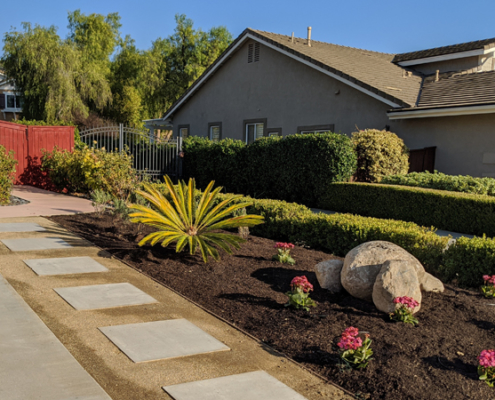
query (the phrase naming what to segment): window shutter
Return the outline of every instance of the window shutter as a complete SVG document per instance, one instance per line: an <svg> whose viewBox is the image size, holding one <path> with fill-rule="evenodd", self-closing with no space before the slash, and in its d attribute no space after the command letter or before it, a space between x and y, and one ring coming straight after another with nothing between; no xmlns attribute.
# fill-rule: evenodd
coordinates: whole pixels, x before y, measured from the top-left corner
<svg viewBox="0 0 495 400"><path fill-rule="evenodd" d="M5 109L5 94L1 93L0 94L0 110L3 109Z"/></svg>
<svg viewBox="0 0 495 400"><path fill-rule="evenodd" d="M248 45L248 63L252 63L253 61L253 50L254 46L252 43Z"/></svg>

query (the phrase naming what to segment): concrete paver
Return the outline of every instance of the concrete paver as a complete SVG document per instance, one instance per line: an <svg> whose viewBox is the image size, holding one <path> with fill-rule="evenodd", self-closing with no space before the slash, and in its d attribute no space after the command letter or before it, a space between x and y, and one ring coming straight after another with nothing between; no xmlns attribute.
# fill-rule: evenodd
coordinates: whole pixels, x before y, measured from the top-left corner
<svg viewBox="0 0 495 400"><path fill-rule="evenodd" d="M97 400L110 400L110 398L96 382L78 363L54 335L1 275L0 278L0 399L5 400L63 400L74 399Z"/></svg>
<svg viewBox="0 0 495 400"><path fill-rule="evenodd" d="M55 275L76 274L85 273L106 272L109 270L90 257L63 257L59 258L33 259L23 260L38 276L50 275Z"/></svg>
<svg viewBox="0 0 495 400"><path fill-rule="evenodd" d="M164 390L171 395L173 399L178 400L286 400L305 400L306 398L302 396L262 370L253 372L227 376L218 378L187 383L163 387Z"/></svg>
<svg viewBox="0 0 495 400"><path fill-rule="evenodd" d="M11 250L16 252L27 251L58 249L70 248L72 246L64 240L59 238L51 237L46 238L32 238L10 239L4 239L0 241Z"/></svg>
<svg viewBox="0 0 495 400"><path fill-rule="evenodd" d="M106 336L124 353L135 363L163 359L167 359L214 352L219 351L228 351L230 348L185 319L175 319L170 320L124 325L98 328Z"/></svg>
<svg viewBox="0 0 495 400"><path fill-rule="evenodd" d="M35 223L0 223L0 232L32 232L45 231L46 229Z"/></svg>
<svg viewBox="0 0 495 400"><path fill-rule="evenodd" d="M59 288L54 289L64 300L77 310L82 310L101 309L126 306L148 304L158 302L155 299L129 283L114 283L112 284L95 285Z"/></svg>

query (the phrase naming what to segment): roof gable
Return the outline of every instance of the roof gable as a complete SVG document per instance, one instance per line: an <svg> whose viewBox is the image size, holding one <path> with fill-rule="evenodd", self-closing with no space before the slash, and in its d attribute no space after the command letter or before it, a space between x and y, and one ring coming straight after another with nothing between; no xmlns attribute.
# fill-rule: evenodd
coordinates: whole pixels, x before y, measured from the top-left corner
<svg viewBox="0 0 495 400"><path fill-rule="evenodd" d="M407 74L405 69L392 63L392 55L325 43L312 40L311 47L307 45L305 39L296 38L292 44L292 38L288 36L248 29L238 36L214 63L207 68L204 72L166 112L162 119L168 119L187 101L189 97L203 85L229 58L245 41L252 39L307 65L395 108L414 106L420 90L422 79L421 75L412 71Z"/></svg>

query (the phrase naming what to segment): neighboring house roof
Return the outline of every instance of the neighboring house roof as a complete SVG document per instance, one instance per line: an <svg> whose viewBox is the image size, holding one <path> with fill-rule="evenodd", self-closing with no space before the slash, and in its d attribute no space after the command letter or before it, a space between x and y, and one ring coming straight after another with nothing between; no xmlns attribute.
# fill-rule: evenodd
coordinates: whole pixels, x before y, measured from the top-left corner
<svg viewBox="0 0 495 400"><path fill-rule="evenodd" d="M191 95L203 85L206 81L232 54L246 40L253 39L335 78L376 98L395 108L412 106L416 103L422 80L422 75L411 71L408 77L405 69L392 63L393 55L331 44L312 40L311 47L307 45L307 39L295 38L292 44L290 36L281 35L248 28L238 37L231 44L215 62L207 68L204 72L165 113L162 119L170 118L187 100Z"/></svg>
<svg viewBox="0 0 495 400"><path fill-rule="evenodd" d="M435 82L434 77L426 79L423 85L417 108L449 107L465 105L471 105L495 103L495 71L490 71L467 74L445 74L441 75L439 80Z"/></svg>
<svg viewBox="0 0 495 400"><path fill-rule="evenodd" d="M495 38L481 40L446 46L423 50L399 54L396 54L392 61L395 63L432 57L475 50L484 50L495 47Z"/></svg>

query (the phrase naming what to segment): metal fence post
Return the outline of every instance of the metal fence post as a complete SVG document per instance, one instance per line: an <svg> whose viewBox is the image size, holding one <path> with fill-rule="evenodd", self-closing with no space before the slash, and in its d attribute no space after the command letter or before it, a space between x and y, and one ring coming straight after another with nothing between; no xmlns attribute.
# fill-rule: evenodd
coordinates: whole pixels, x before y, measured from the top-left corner
<svg viewBox="0 0 495 400"><path fill-rule="evenodd" d="M121 122L119 125L119 153L122 154L123 148L123 125Z"/></svg>

